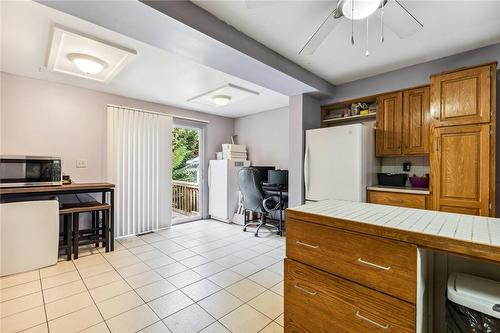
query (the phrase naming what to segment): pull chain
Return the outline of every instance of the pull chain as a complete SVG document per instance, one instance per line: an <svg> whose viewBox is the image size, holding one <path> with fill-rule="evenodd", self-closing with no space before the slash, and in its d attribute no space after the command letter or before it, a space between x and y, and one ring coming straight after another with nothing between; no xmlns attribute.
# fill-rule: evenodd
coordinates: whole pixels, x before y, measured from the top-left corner
<svg viewBox="0 0 500 333"><path fill-rule="evenodd" d="M365 55L367 58L370 54L368 49L369 47L369 17L367 17L366 20L366 48Z"/></svg>
<svg viewBox="0 0 500 333"><path fill-rule="evenodd" d="M355 42L354 37L354 0L350 0L352 1L351 10L351 15L352 19L351 20L351 43L353 46Z"/></svg>
<svg viewBox="0 0 500 333"><path fill-rule="evenodd" d="M382 0L381 13L381 33L380 42L383 43L384 41L384 8L385 0Z"/></svg>

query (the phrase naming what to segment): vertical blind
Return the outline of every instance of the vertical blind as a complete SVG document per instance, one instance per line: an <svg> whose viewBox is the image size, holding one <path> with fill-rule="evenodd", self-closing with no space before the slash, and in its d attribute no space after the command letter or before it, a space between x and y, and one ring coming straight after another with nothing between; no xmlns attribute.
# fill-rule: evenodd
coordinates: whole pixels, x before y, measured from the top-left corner
<svg viewBox="0 0 500 333"><path fill-rule="evenodd" d="M107 169L108 181L115 183L115 233L117 237L145 232L171 226L171 164L172 116L115 106L107 105L107 144L108 154Z"/></svg>

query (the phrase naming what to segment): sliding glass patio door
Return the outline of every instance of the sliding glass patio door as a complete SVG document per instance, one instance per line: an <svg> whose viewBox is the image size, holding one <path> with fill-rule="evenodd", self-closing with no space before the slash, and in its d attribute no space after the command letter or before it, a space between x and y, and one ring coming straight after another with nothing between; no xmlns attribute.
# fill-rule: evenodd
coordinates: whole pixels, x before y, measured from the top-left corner
<svg viewBox="0 0 500 333"><path fill-rule="evenodd" d="M201 219L204 215L205 191L204 185L205 175L205 161L204 146L205 124L192 121L174 118L172 130L172 224L188 222Z"/></svg>

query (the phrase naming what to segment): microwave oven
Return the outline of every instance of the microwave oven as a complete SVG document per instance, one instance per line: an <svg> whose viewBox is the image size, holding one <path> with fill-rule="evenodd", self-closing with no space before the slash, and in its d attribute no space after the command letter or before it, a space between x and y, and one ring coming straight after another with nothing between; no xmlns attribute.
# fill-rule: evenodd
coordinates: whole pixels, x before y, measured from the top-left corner
<svg viewBox="0 0 500 333"><path fill-rule="evenodd" d="M27 156L10 156L2 155L0 158L0 187L44 186L57 185L62 185L62 159L57 157Z"/></svg>

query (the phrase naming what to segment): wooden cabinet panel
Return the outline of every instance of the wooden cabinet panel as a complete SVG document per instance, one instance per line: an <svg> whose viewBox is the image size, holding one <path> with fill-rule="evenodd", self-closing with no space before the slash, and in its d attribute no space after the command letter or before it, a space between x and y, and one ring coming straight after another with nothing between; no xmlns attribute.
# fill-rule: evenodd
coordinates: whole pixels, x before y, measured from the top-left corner
<svg viewBox="0 0 500 333"><path fill-rule="evenodd" d="M416 247L410 244L348 232L333 228L289 219L287 223L287 230L286 249L287 257L337 275L399 298L409 302L415 303L416 287Z"/></svg>
<svg viewBox="0 0 500 333"><path fill-rule="evenodd" d="M377 97L377 118L376 141L376 152L377 156L389 156L400 155L402 151L402 92L398 92Z"/></svg>
<svg viewBox="0 0 500 333"><path fill-rule="evenodd" d="M418 194L398 193L391 192L373 191L368 191L368 202L371 203L387 205L403 207L412 208L426 209L426 196Z"/></svg>
<svg viewBox="0 0 500 333"><path fill-rule="evenodd" d="M494 66L487 65L444 74L431 76L431 112L434 119L434 126L443 126L485 123L490 122L491 102L491 74L494 69Z"/></svg>
<svg viewBox="0 0 500 333"><path fill-rule="evenodd" d="M415 89L409 90L403 92L403 147L403 154L408 155L420 155L429 153L430 112L430 87L424 87Z"/></svg>
<svg viewBox="0 0 500 333"><path fill-rule="evenodd" d="M434 197L434 209L451 212L489 216L490 190L490 124L484 124L472 125L445 127L436 128L433 139L434 143L431 153L431 184Z"/></svg>
<svg viewBox="0 0 500 333"><path fill-rule="evenodd" d="M333 332L340 333L379 332L415 332L415 319L416 315L415 306L392 297L301 264L292 260L285 259L285 332L304 333L329 333Z"/></svg>

